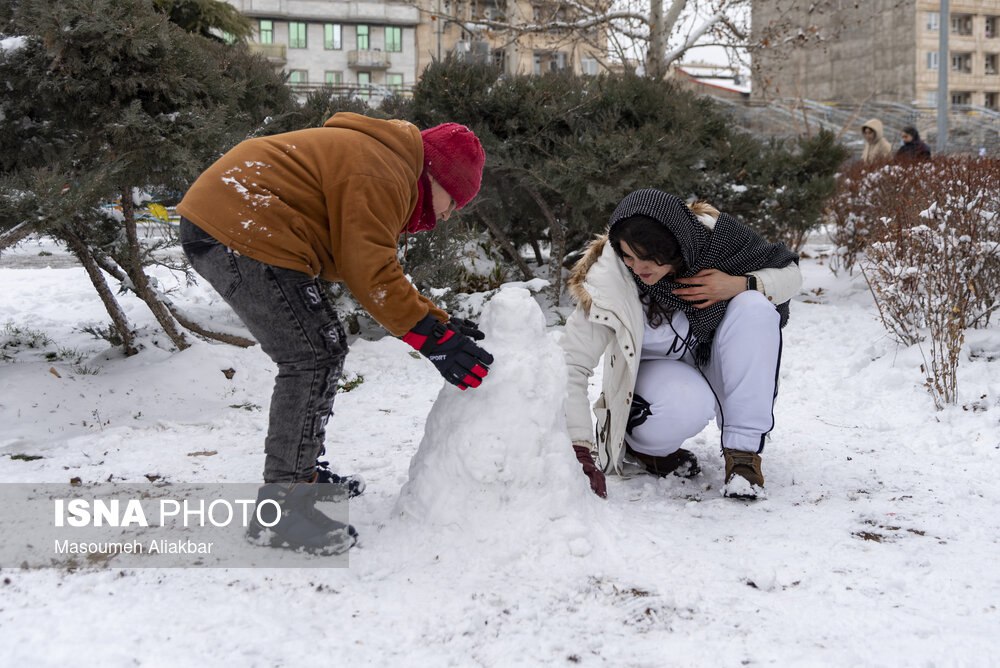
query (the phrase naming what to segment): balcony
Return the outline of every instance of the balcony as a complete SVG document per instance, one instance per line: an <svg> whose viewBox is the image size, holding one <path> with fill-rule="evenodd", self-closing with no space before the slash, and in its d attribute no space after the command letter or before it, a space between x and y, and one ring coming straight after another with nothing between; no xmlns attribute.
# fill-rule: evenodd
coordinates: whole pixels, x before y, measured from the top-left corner
<svg viewBox="0 0 1000 668"><path fill-rule="evenodd" d="M463 41L456 42L453 53L458 60L475 63L489 63L491 59L491 53L490 44L484 40Z"/></svg>
<svg viewBox="0 0 1000 668"><path fill-rule="evenodd" d="M272 65L279 66L283 66L287 63L286 52L286 44L262 44L250 42L249 47L250 51L264 56Z"/></svg>
<svg viewBox="0 0 1000 668"><path fill-rule="evenodd" d="M391 67L391 62L388 53L378 50L350 50L347 55L348 57L348 67L353 69L372 70L383 70Z"/></svg>

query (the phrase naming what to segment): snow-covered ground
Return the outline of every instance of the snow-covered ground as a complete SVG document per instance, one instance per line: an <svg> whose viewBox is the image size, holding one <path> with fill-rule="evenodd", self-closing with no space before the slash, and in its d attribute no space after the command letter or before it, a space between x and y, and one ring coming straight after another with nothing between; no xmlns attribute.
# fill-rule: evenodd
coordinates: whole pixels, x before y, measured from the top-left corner
<svg viewBox="0 0 1000 668"><path fill-rule="evenodd" d="M997 665L1000 661L1000 485L1000 331L971 332L959 368L960 405L938 413L922 385L919 350L900 348L886 336L862 278L833 275L817 256L802 261L806 282L785 332L777 426L763 456L769 496L754 503L721 498L722 467L714 428L694 443L705 472L697 479L611 478L606 503L591 495L557 421L547 423L559 385L547 374L558 327L545 330L527 293L508 291L490 326L497 363L482 389L464 394L445 387L433 367L395 338L354 342L344 375L364 380L337 398L327 444L335 470L363 474L369 489L351 504L351 520L363 538L346 568L268 569L3 569L0 573L0 666L196 666L490 666ZM199 342L180 354L166 351L142 303L122 297L132 321L146 327L141 354L126 359L80 329L108 320L82 269L64 261L63 250L33 239L0 259L0 329L0 370L0 482L145 482L148 475L175 482L256 481L260 476L273 365L261 352ZM158 271L163 286L178 285L176 302L225 322L226 312L214 293Z"/></svg>

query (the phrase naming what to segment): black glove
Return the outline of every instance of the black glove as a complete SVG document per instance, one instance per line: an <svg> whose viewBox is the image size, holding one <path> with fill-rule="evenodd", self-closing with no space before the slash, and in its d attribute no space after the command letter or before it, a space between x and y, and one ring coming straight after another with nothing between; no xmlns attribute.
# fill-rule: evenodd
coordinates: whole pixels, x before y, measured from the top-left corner
<svg viewBox="0 0 1000 668"><path fill-rule="evenodd" d="M468 319L451 317L448 324L454 326L460 333L478 341L485 339L484 333L479 329L478 323Z"/></svg>
<svg viewBox="0 0 1000 668"><path fill-rule="evenodd" d="M604 473L598 467L595 462L588 446L584 445L572 445L577 458L589 480L592 491L601 498L607 498L606 479Z"/></svg>
<svg viewBox="0 0 1000 668"><path fill-rule="evenodd" d="M493 363L494 359L488 352L476 345L468 335L457 329L453 322L442 323L429 313L411 330L401 338L430 360L446 380L463 390L469 387L478 387L489 372L488 365Z"/></svg>

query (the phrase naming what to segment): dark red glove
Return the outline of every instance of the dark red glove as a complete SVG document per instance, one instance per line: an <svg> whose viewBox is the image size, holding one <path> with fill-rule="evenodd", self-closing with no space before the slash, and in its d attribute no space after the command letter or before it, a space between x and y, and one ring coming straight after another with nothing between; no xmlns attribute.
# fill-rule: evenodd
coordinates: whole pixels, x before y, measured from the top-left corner
<svg viewBox="0 0 1000 668"><path fill-rule="evenodd" d="M606 481L604 473L596 464L588 446L580 445L573 445L576 456L589 480L591 488L595 494L602 498L607 498Z"/></svg>
<svg viewBox="0 0 1000 668"><path fill-rule="evenodd" d="M427 315L410 331L401 338L431 361L447 381L464 390L470 387L478 387L486 376L494 359L488 352L476 345L470 337L460 331L451 323L442 323L431 315Z"/></svg>

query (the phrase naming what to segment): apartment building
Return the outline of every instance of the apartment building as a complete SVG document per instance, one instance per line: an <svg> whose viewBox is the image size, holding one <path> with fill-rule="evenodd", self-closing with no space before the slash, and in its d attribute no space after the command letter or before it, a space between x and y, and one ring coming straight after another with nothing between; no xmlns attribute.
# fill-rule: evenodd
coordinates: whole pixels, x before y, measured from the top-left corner
<svg viewBox="0 0 1000 668"><path fill-rule="evenodd" d="M251 47L266 56L274 65L288 73L290 84L298 93L326 85L355 92L362 97L383 95L391 91L402 91L414 86L420 71L418 54L417 33L421 18L420 11L414 5L394 0L374 2L312 0L226 0L253 21L255 29Z"/></svg>
<svg viewBox="0 0 1000 668"><path fill-rule="evenodd" d="M498 64L508 73L538 73L567 68L579 73L597 74L603 55L599 33L582 36L554 31L550 33L529 32L515 40L470 22L474 19L488 19L524 25L567 18L568 5L522 0L386 0L367 2L352 0L225 0L254 22L255 32L250 46L267 57L275 66L288 72L291 87L301 93L327 84L375 100L386 94L410 89L430 62L450 55Z"/></svg>
<svg viewBox="0 0 1000 668"><path fill-rule="evenodd" d="M1000 111L1000 0L981 0L977 2L951 2L949 20L945 28L949 30L948 89L952 105L972 105ZM918 104L934 105L936 101L939 60L938 45L940 22L939 4L935 2L920 2L918 6L918 55L915 98Z"/></svg>
<svg viewBox="0 0 1000 668"><path fill-rule="evenodd" d="M860 3L848 0L819 3L822 11L809 11L808 3L797 3L803 7L796 11L780 0L753 0L752 27L757 39L778 27L770 36L772 46L755 55L753 98L791 97L856 104L867 102L891 102L920 106L935 106L937 97L940 29L949 30L948 87L951 104L1000 109L1000 0L951 0L949 17L942 22L938 0L869 0ZM795 31L806 28L800 36Z"/></svg>

